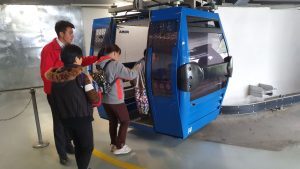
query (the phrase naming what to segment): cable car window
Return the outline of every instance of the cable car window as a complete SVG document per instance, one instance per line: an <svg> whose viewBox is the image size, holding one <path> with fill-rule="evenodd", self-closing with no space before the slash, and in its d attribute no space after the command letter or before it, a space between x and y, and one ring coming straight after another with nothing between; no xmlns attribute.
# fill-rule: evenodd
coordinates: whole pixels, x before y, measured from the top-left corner
<svg viewBox="0 0 300 169"><path fill-rule="evenodd" d="M175 46L177 41L178 27L178 22L174 21L163 21L151 23L149 31L148 47L152 48L152 63L151 72L152 90L154 96L172 96L172 81L171 77L172 59L172 50Z"/></svg>
<svg viewBox="0 0 300 169"><path fill-rule="evenodd" d="M190 62L196 62L202 68L208 68L211 66L219 64L224 63L224 58L228 56L227 50L224 37L218 21L208 20L204 18L189 17L187 18L188 26L188 43L190 59ZM214 73L204 75L204 80L200 83L195 91L191 92L191 100L201 97L218 90L224 87L226 83L226 78L223 76L210 76L214 74Z"/></svg>
<svg viewBox="0 0 300 169"><path fill-rule="evenodd" d="M95 29L94 33L93 31L92 41L92 45L94 49L94 51L93 55L96 56L97 56L97 55L100 50L100 49L103 45L104 39L107 29L108 28L97 28L99 29Z"/></svg>

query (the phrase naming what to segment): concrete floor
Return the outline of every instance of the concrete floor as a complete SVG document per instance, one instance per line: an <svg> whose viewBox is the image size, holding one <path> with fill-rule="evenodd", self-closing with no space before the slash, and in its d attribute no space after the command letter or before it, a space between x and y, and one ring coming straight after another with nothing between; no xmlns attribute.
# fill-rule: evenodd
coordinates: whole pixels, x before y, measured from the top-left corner
<svg viewBox="0 0 300 169"><path fill-rule="evenodd" d="M134 129L129 129L127 139L127 143L134 151L128 155L115 156L109 152L108 122L99 118L97 113L94 114L95 121L93 122L94 133L95 150L89 166L93 169L136 168L163 169L300 169L300 164L299 160L300 152L300 146L296 144L290 145L279 151L273 151L261 149L256 149L205 141L200 137L201 131L185 140L178 139L171 137L153 133L146 132ZM23 114L9 121L0 121L0 130L1 134L0 143L0 169L59 169L76 168L74 156L70 155L71 163L69 166L61 166L58 161L53 138L51 112L43 92L39 88L37 95L38 108L44 141L51 142L48 147L41 149L35 149L31 146L37 143L37 135L32 106L31 103L26 109ZM21 111L28 102L30 97L29 91L20 91L16 92L0 93L0 119L11 117ZM300 111L300 106L295 104L294 108Z"/></svg>
<svg viewBox="0 0 300 169"><path fill-rule="evenodd" d="M197 139L240 146L252 148L279 151L289 147L290 146L296 146L300 144L300 110L300 103L295 105L291 105L281 110L275 111L268 110L263 112L253 113L246 115L227 115L219 116L217 120L214 121L205 127L198 133L192 136Z"/></svg>

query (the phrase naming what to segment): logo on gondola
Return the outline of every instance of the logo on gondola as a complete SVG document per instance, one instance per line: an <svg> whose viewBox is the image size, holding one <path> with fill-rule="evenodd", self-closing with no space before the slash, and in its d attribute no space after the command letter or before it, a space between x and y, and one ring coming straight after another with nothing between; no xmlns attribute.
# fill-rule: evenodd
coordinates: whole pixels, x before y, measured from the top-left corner
<svg viewBox="0 0 300 169"><path fill-rule="evenodd" d="M128 33L129 35L129 30L120 30L119 33Z"/></svg>

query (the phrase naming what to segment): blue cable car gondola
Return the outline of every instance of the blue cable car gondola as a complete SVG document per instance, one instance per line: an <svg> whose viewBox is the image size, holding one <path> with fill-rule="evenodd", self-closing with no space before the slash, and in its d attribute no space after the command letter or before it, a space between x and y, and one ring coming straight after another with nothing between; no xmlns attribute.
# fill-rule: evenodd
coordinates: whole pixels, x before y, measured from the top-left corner
<svg viewBox="0 0 300 169"><path fill-rule="evenodd" d="M125 100L132 119L132 127L154 130L156 132L180 138L186 138L213 120L219 115L221 106L226 90L229 78L232 73L232 60L228 53L226 42L218 14L211 12L181 7L174 7L165 9L155 10L151 11L151 15L148 33L146 64L146 87L151 111L149 115L145 116L140 116L137 112L132 88L125 91ZM92 43L91 48L90 55L96 55L105 43L114 43L118 21L118 17L110 18L95 19L93 25ZM100 106L98 109L102 118L106 118L105 110ZM143 19L145 15L139 14L131 17L135 19ZM130 67L134 63L123 63Z"/></svg>

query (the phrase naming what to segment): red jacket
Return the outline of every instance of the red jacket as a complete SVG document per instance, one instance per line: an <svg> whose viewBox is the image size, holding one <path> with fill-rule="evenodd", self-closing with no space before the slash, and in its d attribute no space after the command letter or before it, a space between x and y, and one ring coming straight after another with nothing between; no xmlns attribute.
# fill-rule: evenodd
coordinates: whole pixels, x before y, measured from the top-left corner
<svg viewBox="0 0 300 169"><path fill-rule="evenodd" d="M42 49L41 56L40 71L41 77L44 83L44 92L47 94L51 94L51 88L52 86L50 81L45 78L45 74L50 68L55 67L61 67L63 66L63 62L60 59L61 48L58 43L55 37L50 43L49 43ZM82 67L83 66L85 66L90 65L97 61L97 57L95 56L91 56L89 57L83 57Z"/></svg>

